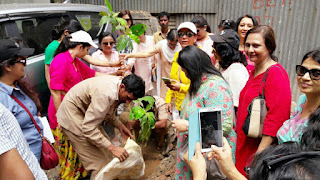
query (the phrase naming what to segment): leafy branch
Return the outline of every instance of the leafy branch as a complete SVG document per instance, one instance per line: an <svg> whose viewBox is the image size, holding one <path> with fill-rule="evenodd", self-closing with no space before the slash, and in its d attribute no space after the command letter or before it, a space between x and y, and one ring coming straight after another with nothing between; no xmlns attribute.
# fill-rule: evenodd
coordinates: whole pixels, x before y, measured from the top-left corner
<svg viewBox="0 0 320 180"><path fill-rule="evenodd" d="M139 36L145 32L146 26L147 25L142 24L138 24L131 27L131 29L127 27L127 22L123 19L119 17L118 18L118 13L113 12L112 7L109 1L110 0L105 0L105 3L109 11L109 13L103 11L98 14L102 17L101 18L99 24L99 26L103 26L104 24L109 23L112 25L112 33L114 33L117 31L120 35L121 36L117 37L116 42L117 42L116 47L118 51L121 51L129 47L131 51L133 48L132 40L139 44L140 44L140 41L138 37Z"/></svg>

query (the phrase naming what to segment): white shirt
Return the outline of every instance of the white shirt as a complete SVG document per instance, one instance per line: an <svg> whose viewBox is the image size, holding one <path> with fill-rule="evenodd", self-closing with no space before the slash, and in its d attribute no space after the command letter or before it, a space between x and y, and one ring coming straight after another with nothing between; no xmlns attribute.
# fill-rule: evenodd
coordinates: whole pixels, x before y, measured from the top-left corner
<svg viewBox="0 0 320 180"><path fill-rule="evenodd" d="M46 175L40 166L37 159L33 153L30 149L28 144L16 119L12 113L6 108L1 104L0 105L0 155L1 155L13 149L17 149L17 150L22 158L26 163L30 169L34 176L36 180L46 180L48 179Z"/></svg>
<svg viewBox="0 0 320 180"><path fill-rule="evenodd" d="M241 63L232 63L224 72L223 70L222 74L225 79L229 84L231 88L233 94L233 98L234 106L237 107L238 107L239 103L239 97L240 93L244 87L249 78L249 74L245 66Z"/></svg>
<svg viewBox="0 0 320 180"><path fill-rule="evenodd" d="M128 61L128 65L134 65L135 69L135 71L134 73L142 78L145 82L146 89L146 93L154 88L153 87L151 80L151 75L152 65L155 61L153 56L150 57L146 58L130 58ZM134 42L133 43L133 49L132 53L135 53L145 51L149 48L154 46L154 41L153 36L145 35L146 39L145 43L142 43L138 44Z"/></svg>

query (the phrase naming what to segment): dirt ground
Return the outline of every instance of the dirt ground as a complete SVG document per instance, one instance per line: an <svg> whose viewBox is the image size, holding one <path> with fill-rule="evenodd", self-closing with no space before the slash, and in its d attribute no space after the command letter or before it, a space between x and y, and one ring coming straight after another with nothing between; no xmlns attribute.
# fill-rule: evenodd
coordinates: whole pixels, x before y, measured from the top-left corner
<svg viewBox="0 0 320 180"><path fill-rule="evenodd" d="M173 130L171 129L168 133L166 140L167 140L166 146L162 150L158 150L156 144L154 137L151 137L150 142L148 142L147 146L141 145L142 150L145 163L146 166L145 173L144 177L143 177L138 180L149 180L147 179L154 180L169 180L174 179L175 172L176 152L175 148L176 146L175 136ZM55 167L57 168L46 171L49 180L59 180L59 167Z"/></svg>

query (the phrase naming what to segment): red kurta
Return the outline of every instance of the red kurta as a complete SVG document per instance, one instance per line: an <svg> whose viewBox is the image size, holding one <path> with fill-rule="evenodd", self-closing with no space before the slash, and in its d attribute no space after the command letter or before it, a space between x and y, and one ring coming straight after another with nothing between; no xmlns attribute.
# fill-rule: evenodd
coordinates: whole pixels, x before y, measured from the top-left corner
<svg viewBox="0 0 320 180"><path fill-rule="evenodd" d="M265 92L266 104L268 111L264 124L263 133L265 135L276 137L277 131L282 125L285 120L289 119L290 112L291 98L290 81L287 73L283 67L279 64L277 64L268 71L267 80L265 84ZM259 145L261 138L253 138L247 137L242 129L242 127L247 116L247 109L252 100L259 95L259 89L262 78L265 73L263 73L253 78L254 73L254 69L250 75L249 79L240 94L239 105L238 109L236 130L237 130L236 162L236 168L245 176L244 168L249 164L250 166L249 157L255 153ZM262 94L262 86L260 90ZM274 67L276 66L281 68Z"/></svg>

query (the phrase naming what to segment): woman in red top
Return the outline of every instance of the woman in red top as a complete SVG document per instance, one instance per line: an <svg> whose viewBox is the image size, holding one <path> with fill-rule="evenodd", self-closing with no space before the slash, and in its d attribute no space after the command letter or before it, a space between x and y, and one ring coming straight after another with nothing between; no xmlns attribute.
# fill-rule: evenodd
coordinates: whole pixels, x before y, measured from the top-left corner
<svg viewBox="0 0 320 180"><path fill-rule="evenodd" d="M282 126L283 122L289 118L290 111L291 97L290 82L286 70L277 62L277 58L273 54L276 47L274 32L270 26L258 26L250 30L249 30L245 38L245 50L251 61L254 62L255 68L251 73L249 79L240 94L239 104L237 118L237 123L236 127L237 133L236 162L236 167L241 173L245 175L244 169L246 165L250 164L249 157L255 153L262 151L276 140L276 136L278 129ZM260 88L260 84L265 73L268 68L269 68L266 81L264 84L266 104L268 111L265 119L262 138L255 138L247 137L242 129L242 127L247 116L247 109L252 100L259 95L259 90L262 94L262 85Z"/></svg>

